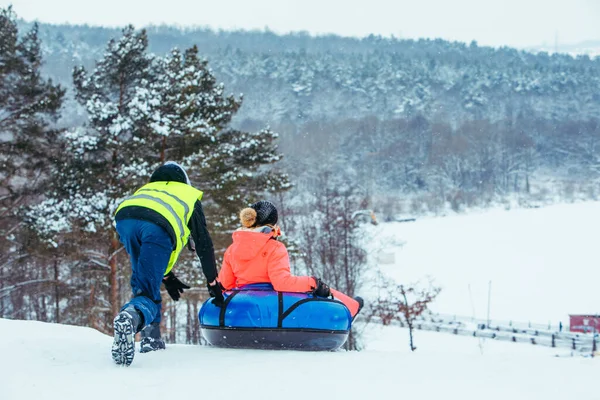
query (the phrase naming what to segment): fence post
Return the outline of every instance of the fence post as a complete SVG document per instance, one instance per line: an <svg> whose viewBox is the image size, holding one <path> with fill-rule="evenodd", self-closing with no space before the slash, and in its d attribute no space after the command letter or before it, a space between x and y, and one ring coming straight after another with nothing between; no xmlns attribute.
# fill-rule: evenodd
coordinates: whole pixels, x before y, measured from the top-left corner
<svg viewBox="0 0 600 400"><path fill-rule="evenodd" d="M551 346L552 348L556 347L555 340L555 334L552 334L552 339Z"/></svg>
<svg viewBox="0 0 600 400"><path fill-rule="evenodd" d="M576 343L575 338L572 338L572 349L575 350L576 350Z"/></svg>
<svg viewBox="0 0 600 400"><path fill-rule="evenodd" d="M593 358L597 350L596 340L597 332L595 326L594 326L592 334L593 334L592 352L591 357Z"/></svg>

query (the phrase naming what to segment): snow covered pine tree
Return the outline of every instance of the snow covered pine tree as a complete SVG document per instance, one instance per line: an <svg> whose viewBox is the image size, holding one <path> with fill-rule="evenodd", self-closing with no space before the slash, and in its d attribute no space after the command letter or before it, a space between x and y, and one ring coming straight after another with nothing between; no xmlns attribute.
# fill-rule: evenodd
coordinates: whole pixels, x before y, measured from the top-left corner
<svg viewBox="0 0 600 400"><path fill-rule="evenodd" d="M136 188L147 182L151 172L167 157L185 167L194 186L207 191L206 201L209 227L223 234L236 223L233 217L240 207L266 190L270 192L287 189L289 185L286 175L274 172L266 166L280 159L275 142L277 135L267 129L257 133L240 132L226 128L241 102L232 96L223 97L223 84L217 84L205 62L198 59L198 50L195 46L182 53L175 49L165 59L147 54L147 34L130 26L123 30L123 37L109 42L104 56L89 74L83 67L75 68L73 75L77 98L90 115L86 126L69 131L62 138L68 149L63 155L55 179L55 188L47 200L31 211L43 223L36 226L40 233L57 237L68 232L82 232L76 237L81 258L101 267L102 271L89 278L96 301L108 306L95 307L95 321L92 325L101 330L109 332L125 291L119 288L119 281L127 279L117 267L118 257L126 262L111 221L115 206ZM203 283L197 268L181 268L195 262L183 259L178 264L178 272L186 282ZM176 308L166 308L168 313L175 315Z"/></svg>
<svg viewBox="0 0 600 400"><path fill-rule="evenodd" d="M60 149L54 140L58 131L51 128L51 124L58 116L65 90L41 77L42 55L37 23L25 35L19 36L16 14L9 8L0 9L0 293L0 317L28 318L34 301L29 302L24 299L31 293L28 289L33 288L36 294L35 299L45 298L46 289L51 289L56 280L46 275L48 269L35 264L40 260L31 254L37 248L25 244L31 239L26 225L22 224L22 213L26 206L37 200L39 194L44 192L50 182L48 172L52 159ZM44 314L41 318L49 318L48 314Z"/></svg>

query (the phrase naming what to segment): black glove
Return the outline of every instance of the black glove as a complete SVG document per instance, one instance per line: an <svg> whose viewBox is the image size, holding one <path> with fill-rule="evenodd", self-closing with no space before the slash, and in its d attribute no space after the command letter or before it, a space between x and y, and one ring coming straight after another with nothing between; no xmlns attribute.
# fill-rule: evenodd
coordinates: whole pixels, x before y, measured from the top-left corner
<svg viewBox="0 0 600 400"><path fill-rule="evenodd" d="M314 287L313 294L319 297L330 297L331 295L330 289L328 285L323 282L320 278L313 277L313 279L315 279L317 285L315 289Z"/></svg>
<svg viewBox="0 0 600 400"><path fill-rule="evenodd" d="M171 272L170 272L163 278L163 282L167 291L170 296L174 301L178 301L181 295L185 291L182 289L190 289L190 287L182 282Z"/></svg>
<svg viewBox="0 0 600 400"><path fill-rule="evenodd" d="M207 283L208 293L209 291L210 296L214 298L212 303L217 306L220 307L224 304L224 297L222 293L224 290L224 288L221 283L217 281L217 283L213 286Z"/></svg>

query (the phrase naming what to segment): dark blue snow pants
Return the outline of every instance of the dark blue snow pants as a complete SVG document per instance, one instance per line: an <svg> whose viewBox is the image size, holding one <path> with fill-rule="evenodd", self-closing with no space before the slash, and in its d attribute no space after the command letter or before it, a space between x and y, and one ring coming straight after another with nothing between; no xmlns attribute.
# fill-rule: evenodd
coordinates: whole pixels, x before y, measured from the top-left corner
<svg viewBox="0 0 600 400"><path fill-rule="evenodd" d="M145 326L155 322L160 322L161 316L161 299L160 290L163 277L173 250L170 235L162 227L147 221L132 219L116 221L116 229L125 248L130 257L132 269L131 282L133 297L121 310L131 305L143 315Z"/></svg>

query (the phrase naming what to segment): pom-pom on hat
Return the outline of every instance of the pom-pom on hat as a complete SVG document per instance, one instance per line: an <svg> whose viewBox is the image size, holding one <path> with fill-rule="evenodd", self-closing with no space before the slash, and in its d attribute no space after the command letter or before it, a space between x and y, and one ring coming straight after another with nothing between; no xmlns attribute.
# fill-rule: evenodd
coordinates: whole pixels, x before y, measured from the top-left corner
<svg viewBox="0 0 600 400"><path fill-rule="evenodd" d="M275 225L278 220L278 213L276 207L271 202L265 201L260 201L253 204L248 208L243 209L240 213L240 218L242 225L248 228L252 227L270 225Z"/></svg>
<svg viewBox="0 0 600 400"><path fill-rule="evenodd" d="M253 227L256 221L256 215L257 217L256 211L252 208L244 208L240 213L240 220L242 225L247 228Z"/></svg>

